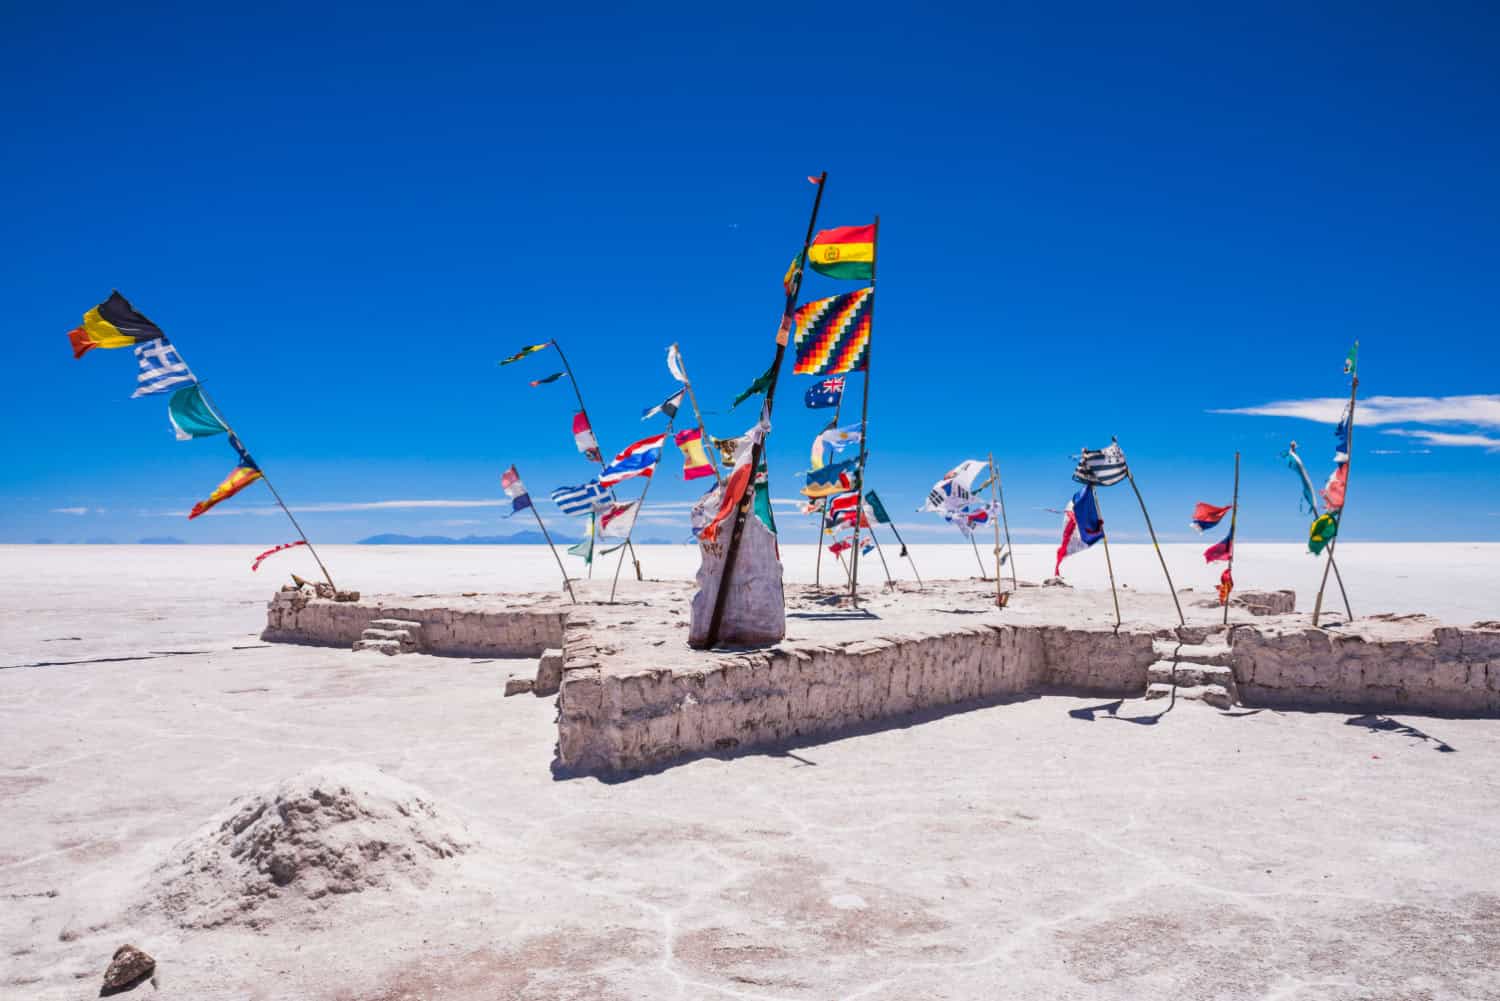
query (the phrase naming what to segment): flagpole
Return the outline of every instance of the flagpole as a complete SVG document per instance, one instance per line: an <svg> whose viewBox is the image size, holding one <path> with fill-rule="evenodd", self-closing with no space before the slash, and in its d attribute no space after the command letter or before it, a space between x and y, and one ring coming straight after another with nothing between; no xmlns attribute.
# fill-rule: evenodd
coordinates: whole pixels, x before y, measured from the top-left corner
<svg viewBox="0 0 1500 1001"><path fill-rule="evenodd" d="M613 605L618 582L619 575L625 556L625 549L629 546L634 527L644 506L645 500L654 479L654 470L652 475L647 477L642 493L636 502L636 508L627 532L625 543L621 546L621 553L614 576L609 602ZM671 437L674 420L669 418L667 425L666 437Z"/></svg>
<svg viewBox="0 0 1500 1001"><path fill-rule="evenodd" d="M1334 575L1346 608L1346 615L1348 619L1353 620L1352 610L1342 580L1341 573L1333 557L1333 547L1330 543L1329 552L1329 563ZM1313 498L1313 512L1315 516L1319 513L1316 504L1316 492L1311 481L1307 475L1305 467L1301 463L1299 457L1298 469L1303 481L1307 494ZM1297 451L1296 441L1290 441L1288 451L1295 455Z"/></svg>
<svg viewBox="0 0 1500 1001"><path fill-rule="evenodd" d="M550 342L559 355L575 393L579 408L595 439L598 456L597 460L602 467L606 465L603 456L603 451L598 442L597 435L584 403L579 385L568 361L558 341L554 338ZM641 573L639 562L632 547L628 547L634 564L638 580L643 579ZM592 558L588 565L588 577L592 578Z"/></svg>
<svg viewBox="0 0 1500 1001"><path fill-rule="evenodd" d="M853 604L858 606L858 574L860 550L860 529L862 520L864 473L867 456L868 428L867 424L874 319L876 278L878 262L878 248L880 217L877 213L873 222L869 321L871 334L866 346L862 390L860 450L856 474L856 514L851 561L850 599Z"/></svg>
<svg viewBox="0 0 1500 1001"><path fill-rule="evenodd" d="M1127 461L1126 468L1126 475L1138 500L1144 517L1157 555L1169 587L1170 592L1179 615L1180 624L1185 626L1185 618L1169 572L1142 496L1130 470Z"/></svg>
<svg viewBox="0 0 1500 1001"><path fill-rule="evenodd" d="M877 554L882 564L884 572L889 585L894 589L896 587L896 583L890 572L888 564L884 559L883 550L880 544L875 528L875 522L870 522L870 537L876 548ZM863 514L863 501L861 501L861 517Z"/></svg>
<svg viewBox="0 0 1500 1001"><path fill-rule="evenodd" d="M753 504L753 492L764 446L764 435L752 443L750 459L750 485L738 508L727 545L719 582L704 644L704 648L712 648L718 641L729 584L731 580L746 519ZM817 218L828 175L826 169L818 176L816 193L793 284L786 292L783 316L776 337L777 344L771 374L771 380L766 390L762 412L768 422L772 412L775 392L788 341L791 335L792 318L799 295L809 247L815 231Z"/></svg>
<svg viewBox="0 0 1500 1001"><path fill-rule="evenodd" d="M704 446L716 479L716 483L722 485L722 479L714 453L716 449L707 433L696 399L691 380L683 380L700 434L700 441ZM687 375L685 365L680 350L676 350L676 357L683 374ZM674 349L678 349L679 345L675 342L670 346Z"/></svg>
<svg viewBox="0 0 1500 1001"><path fill-rule="evenodd" d="M1016 571L1013 546L1008 528L1008 521L1003 496L1003 486L1000 481L997 467L993 467L993 458L991 452L991 459L996 488L1004 527L1005 541L1006 548L1009 552L1012 571L1013 590L1018 591L1019 587Z"/></svg>
<svg viewBox="0 0 1500 1001"><path fill-rule="evenodd" d="M1113 572L1107 532L1097 491L1090 484L1085 484L1093 499L1096 513L1099 519L1101 538L1104 548L1107 568L1109 576L1113 601L1116 617L1116 632L1120 627L1122 623L1118 597L1116 582ZM1082 526L1077 525L1075 516L1075 529L1081 540Z"/></svg>
<svg viewBox="0 0 1500 1001"><path fill-rule="evenodd" d="M1342 516L1347 505L1348 483L1349 476L1352 471L1352 440L1358 384L1357 361L1352 375L1346 445L1347 449L1345 465L1346 469L1344 481L1344 504L1341 504L1335 519L1336 532L1328 547L1328 559L1325 566L1313 613L1313 626L1317 628L1329 570L1333 563L1333 553L1337 540L1337 530L1342 530ZM1353 347L1357 352L1358 340ZM1347 612L1347 595L1345 595L1346 607ZM1348 616L1352 620L1352 610ZM1340 586L1342 591L1342 583L1340 579Z"/></svg>
<svg viewBox="0 0 1500 1001"><path fill-rule="evenodd" d="M995 545L994 552L996 571L996 605L1003 608L1001 562L1001 530L999 522L993 522L993 512L991 518L995 537L994 541ZM998 491L997 482L998 478L992 452L988 456L991 475L992 504L998 504L997 495Z"/></svg>
<svg viewBox="0 0 1500 1001"><path fill-rule="evenodd" d="M555 546L534 502L527 504L532 511L546 542L556 561L563 576L564 584L572 602L576 604L577 600L564 564Z"/></svg>
<svg viewBox="0 0 1500 1001"><path fill-rule="evenodd" d="M888 524L896 538L902 549L902 553L908 560L911 564L919 586L919 590L923 589L922 581L919 573L915 565L914 559L910 556L909 549L901 538L893 520ZM872 533L875 531L872 526Z"/></svg>
<svg viewBox="0 0 1500 1001"><path fill-rule="evenodd" d="M831 495L825 495L822 499L822 506L819 517L819 541L817 557L815 565L815 588L820 589L820 571L822 546L821 540ZM835 407L835 413L832 425L837 428L841 413L843 390L841 389Z"/></svg>
<svg viewBox="0 0 1500 1001"><path fill-rule="evenodd" d="M256 468L260 473L260 477L271 492L276 502L291 522L322 572L331 589L337 590L329 572L304 531L260 465L256 462ZM223 416L219 408L215 405L204 384L189 368L204 400L216 417L224 426L228 434L238 442L240 438ZM179 348L178 357L183 357ZM187 366L184 358L183 364Z"/></svg>
<svg viewBox="0 0 1500 1001"><path fill-rule="evenodd" d="M969 540L981 572L980 580L988 580L982 559L977 548L977 542L974 541L972 530L966 533ZM961 517L963 512L960 512Z"/></svg>
<svg viewBox="0 0 1500 1001"><path fill-rule="evenodd" d="M1235 467L1233 501L1232 500L1230 537L1231 541L1228 564L1226 571L1230 576L1231 586L1233 581L1232 572L1234 561L1234 554L1237 522L1239 481L1240 477L1240 453L1237 449L1235 453ZM1227 626L1229 610L1229 595L1226 594L1224 602L1223 623Z"/></svg>

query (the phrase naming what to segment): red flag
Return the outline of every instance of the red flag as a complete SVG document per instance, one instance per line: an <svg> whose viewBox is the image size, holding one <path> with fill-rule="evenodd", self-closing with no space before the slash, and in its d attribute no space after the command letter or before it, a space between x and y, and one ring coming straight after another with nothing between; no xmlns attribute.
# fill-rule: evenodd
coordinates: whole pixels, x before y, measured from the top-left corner
<svg viewBox="0 0 1500 1001"><path fill-rule="evenodd" d="M260 553L255 559L252 565L252 572L257 571L262 562L267 558L272 555L288 549L306 545L306 540L300 540L290 543L278 545L267 551Z"/></svg>
<svg viewBox="0 0 1500 1001"><path fill-rule="evenodd" d="M1232 533L1219 542L1207 548L1204 552L1205 562L1228 561L1232 560L1233 554L1233 535Z"/></svg>
<svg viewBox="0 0 1500 1001"><path fill-rule="evenodd" d="M1219 602L1221 606L1227 605L1230 594L1233 588L1233 582L1230 570L1227 567L1221 576L1221 581L1218 587L1218 592Z"/></svg>
<svg viewBox="0 0 1500 1001"><path fill-rule="evenodd" d="M1191 521L1198 532L1202 532L1217 525L1232 508L1232 506L1217 507L1200 501L1195 507Z"/></svg>

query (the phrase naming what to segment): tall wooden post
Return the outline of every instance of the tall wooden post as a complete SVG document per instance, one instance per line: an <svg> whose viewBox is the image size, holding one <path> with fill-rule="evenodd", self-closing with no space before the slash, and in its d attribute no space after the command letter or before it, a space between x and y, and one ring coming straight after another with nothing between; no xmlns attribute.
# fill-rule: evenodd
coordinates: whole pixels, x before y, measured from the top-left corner
<svg viewBox="0 0 1500 1001"><path fill-rule="evenodd" d="M544 538L556 561L562 574L565 587L573 604L577 602L576 596L571 586L571 581L567 573L565 565L557 551L555 546L534 502L529 505L543 534Z"/></svg>
<svg viewBox="0 0 1500 1001"><path fill-rule="evenodd" d="M898 531L893 520L889 525L898 543L901 547L902 552L911 564L918 584L919 590L923 589L923 584L913 558L911 556L908 548L900 536ZM872 526L872 533L875 531Z"/></svg>
<svg viewBox="0 0 1500 1001"><path fill-rule="evenodd" d="M620 572L625 556L625 547L629 546L633 530L644 507L645 501L651 485L655 477L653 468L652 475L647 477L642 493L635 503L636 508L629 527L613 579L609 603L614 603ZM669 418L663 441L663 452L667 439L671 437L674 420ZM660 466L659 458L656 466Z"/></svg>
<svg viewBox="0 0 1500 1001"><path fill-rule="evenodd" d="M999 522L994 521L992 510L991 519L994 529L994 550L996 577L996 607L1003 607L1001 561L1001 527ZM998 478L992 452L989 452L989 466L991 475L992 505L998 506L998 489L997 482Z"/></svg>
<svg viewBox="0 0 1500 1001"><path fill-rule="evenodd" d="M1140 506L1157 555L1179 616L1180 625L1185 625L1185 620L1178 597L1158 541L1142 496L1127 462L1126 467L1126 476L1131 485Z"/></svg>
<svg viewBox="0 0 1500 1001"><path fill-rule="evenodd" d="M1008 528L1008 522L1003 494L1003 485L999 478L997 465L994 469L995 480L1005 537L1005 544L1010 555L1013 589L1018 591L1019 587L1016 569L1014 550Z"/></svg>
<svg viewBox="0 0 1500 1001"><path fill-rule="evenodd" d="M1338 531L1342 531L1342 517L1347 506L1349 477L1352 472L1352 441L1357 393L1359 381L1356 369L1352 376L1349 406L1347 434L1346 472L1344 482L1345 492L1344 501L1335 517L1336 531L1334 539L1330 540L1327 550L1328 555L1315 604L1313 616L1313 626L1317 627L1321 612L1321 608L1329 570L1333 563L1334 548L1338 539ZM1357 340L1354 346L1357 352L1358 344Z"/></svg>
<svg viewBox="0 0 1500 1001"><path fill-rule="evenodd" d="M879 253L878 247L880 219L877 214L874 219L872 247L870 311L869 319L871 330L870 340L866 350L862 388L860 451L858 459L855 488L857 498L856 513L862 512L864 488L864 473L867 455L869 390L872 364L876 277ZM856 517L851 562L850 598L853 604L858 605L858 575L860 551L860 528L863 517Z"/></svg>
<svg viewBox="0 0 1500 1001"><path fill-rule="evenodd" d="M820 589L820 579L822 542L830 498L826 495L822 500L822 505L819 516L818 535L817 533L818 551L815 566L815 588ZM841 413L842 401L844 391L841 388L838 401L835 406L835 413L832 424L837 428ZM847 388L847 377L844 382Z"/></svg>
<svg viewBox="0 0 1500 1001"><path fill-rule="evenodd" d="M752 444L750 459L750 484L737 510L728 542L708 628L704 642L704 648L711 648L717 643L721 629L727 591L731 582L746 518L750 515L753 504L756 474L763 454L764 437ZM783 314L777 334L771 381L766 390L763 412L768 419L772 413L775 391L791 330L792 320L800 290L810 244L815 231L817 217L828 175L824 170L817 179L817 190L792 287L787 290Z"/></svg>
<svg viewBox="0 0 1500 1001"><path fill-rule="evenodd" d="M1231 515L1231 526L1230 533L1231 545L1227 570L1232 581L1232 571L1234 563L1234 553L1237 542L1236 534L1237 524L1239 479L1240 467L1240 451L1235 451L1235 460L1234 487ZM1227 627L1229 611L1229 598L1227 594L1224 601L1223 622Z"/></svg>
<svg viewBox="0 0 1500 1001"><path fill-rule="evenodd" d="M707 432L696 400L694 391L690 380L682 382L686 389L700 435L700 441L708 457L716 479L716 483L722 485L722 478L718 465L717 450L713 445ZM680 350L676 350L676 357L684 376L687 374ZM674 342L671 348L678 349L679 345Z"/></svg>
<svg viewBox="0 0 1500 1001"><path fill-rule="evenodd" d="M1085 483L1085 488L1089 490L1093 497L1095 509L1100 521L1101 531L1101 540L1103 544L1116 618L1116 631L1120 628L1122 621L1115 578L1112 568L1112 563L1108 540L1108 532L1105 525L1097 489ZM1081 532L1081 528L1075 527L1075 531Z"/></svg>

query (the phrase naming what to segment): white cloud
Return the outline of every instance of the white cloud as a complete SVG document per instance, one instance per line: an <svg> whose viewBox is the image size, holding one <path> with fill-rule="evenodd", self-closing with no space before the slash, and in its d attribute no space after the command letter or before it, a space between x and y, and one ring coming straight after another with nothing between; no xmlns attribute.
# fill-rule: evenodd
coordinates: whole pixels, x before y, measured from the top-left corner
<svg viewBox="0 0 1500 1001"><path fill-rule="evenodd" d="M1500 429L1500 393L1438 397L1373 396L1358 401L1356 413L1357 423L1365 425L1383 425L1403 423L1446 424L1468 424L1480 427ZM1212 410L1208 412L1236 415L1290 417L1332 425L1337 423L1347 402L1346 397L1277 401L1250 407Z"/></svg>
<svg viewBox="0 0 1500 1001"><path fill-rule="evenodd" d="M1455 433L1407 429L1388 429L1381 433L1411 438L1430 445L1460 447L1479 447L1491 452L1500 452L1500 438L1476 433Z"/></svg>
<svg viewBox="0 0 1500 1001"><path fill-rule="evenodd" d="M90 508L86 507L63 507L51 509L52 513L56 513L80 516L86 515L90 512Z"/></svg>
<svg viewBox="0 0 1500 1001"><path fill-rule="evenodd" d="M509 507L510 499L422 499L357 502L331 502L289 506L294 513L329 513L386 510ZM205 516L262 516L277 515L282 512L278 506L242 506L211 509ZM142 512L152 516L175 516L187 513L182 511L167 511L163 512Z"/></svg>

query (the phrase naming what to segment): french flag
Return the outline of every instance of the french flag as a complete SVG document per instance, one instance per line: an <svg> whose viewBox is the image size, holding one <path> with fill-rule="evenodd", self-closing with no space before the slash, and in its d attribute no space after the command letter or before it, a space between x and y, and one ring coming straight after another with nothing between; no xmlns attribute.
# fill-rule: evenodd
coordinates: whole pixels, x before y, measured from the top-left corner
<svg viewBox="0 0 1500 1001"><path fill-rule="evenodd" d="M666 435L660 434L637 441L620 452L613 461L599 476L599 483L605 487L611 487L627 479L637 476L651 477L655 466L660 458Z"/></svg>
<svg viewBox="0 0 1500 1001"><path fill-rule="evenodd" d="M1198 532L1203 532L1215 526L1232 510L1232 506L1218 507L1202 502L1196 504L1192 518L1192 523Z"/></svg>
<svg viewBox="0 0 1500 1001"><path fill-rule="evenodd" d="M1076 493L1065 509L1062 538L1056 554L1054 576L1061 576L1060 572L1062 560L1095 544L1104 537L1102 521L1099 517L1092 487L1087 485Z"/></svg>

